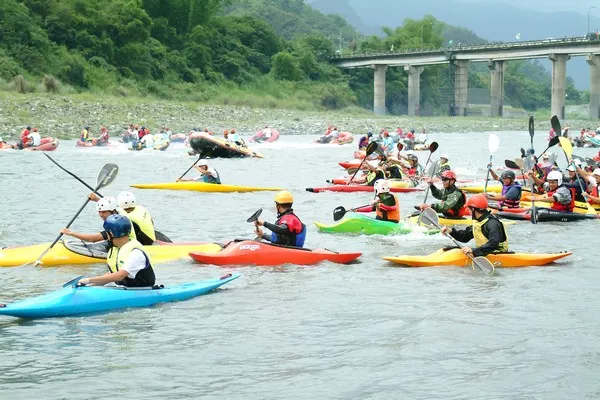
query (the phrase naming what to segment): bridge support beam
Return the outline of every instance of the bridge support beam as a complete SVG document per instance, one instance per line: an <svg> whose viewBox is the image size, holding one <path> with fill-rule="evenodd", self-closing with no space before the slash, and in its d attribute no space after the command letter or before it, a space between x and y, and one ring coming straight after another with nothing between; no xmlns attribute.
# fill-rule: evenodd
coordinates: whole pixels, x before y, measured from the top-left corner
<svg viewBox="0 0 600 400"><path fill-rule="evenodd" d="M592 119L600 119L600 55L596 54L591 54L587 57L587 61L590 66L590 88L589 111L589 117Z"/></svg>
<svg viewBox="0 0 600 400"><path fill-rule="evenodd" d="M386 97L386 75L387 65L374 65L374 108L373 110L376 115L386 115L386 107L385 103Z"/></svg>
<svg viewBox="0 0 600 400"><path fill-rule="evenodd" d="M467 116L468 98L468 61L464 60L456 60L454 63L455 72L454 81L454 101L455 105L454 114L456 116Z"/></svg>
<svg viewBox="0 0 600 400"><path fill-rule="evenodd" d="M409 65L404 67L405 70L408 71L408 116L420 116L420 76L424 69L424 66L415 66Z"/></svg>
<svg viewBox="0 0 600 400"><path fill-rule="evenodd" d="M504 88L504 74L506 65L504 61L489 61L488 66L491 72L491 84L490 115L493 117L503 117Z"/></svg>
<svg viewBox="0 0 600 400"><path fill-rule="evenodd" d="M566 83L566 64L570 57L568 54L550 54L549 58L552 62L552 78L551 101L551 114L557 116L562 120L565 116L565 105Z"/></svg>

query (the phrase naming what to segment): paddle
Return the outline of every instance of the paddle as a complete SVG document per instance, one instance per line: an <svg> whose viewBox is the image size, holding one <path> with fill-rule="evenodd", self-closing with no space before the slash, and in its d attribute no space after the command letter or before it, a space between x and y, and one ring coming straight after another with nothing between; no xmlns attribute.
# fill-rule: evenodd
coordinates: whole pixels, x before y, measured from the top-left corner
<svg viewBox="0 0 600 400"><path fill-rule="evenodd" d="M424 167L424 169L426 169L432 155L438 148L439 147L438 143L434 141L429 146L429 150L430 152Z"/></svg>
<svg viewBox="0 0 600 400"><path fill-rule="evenodd" d="M62 285L63 288L71 287L75 288L80 280L84 278L84 276L79 276L67 282Z"/></svg>
<svg viewBox="0 0 600 400"><path fill-rule="evenodd" d="M369 156L378 149L378 144L375 142L371 142L367 147L365 156L362 160L358 168L354 174L352 176L348 182L348 185L350 185L358 171L359 171L366 160L368 156Z"/></svg>
<svg viewBox="0 0 600 400"><path fill-rule="evenodd" d="M488 144L488 148L490 155L489 161L490 167L488 167L485 184L484 187L484 193L487 193L487 188L489 180L490 171L492 162L493 154L498 150L499 146L499 138L495 134L491 134L489 135Z"/></svg>
<svg viewBox="0 0 600 400"><path fill-rule="evenodd" d="M247 219L247 223L252 223L256 222L262 213L263 209L261 208L260 208L251 216ZM262 239L258 236L256 236L254 240L256 241L260 241Z"/></svg>
<svg viewBox="0 0 600 400"><path fill-rule="evenodd" d="M572 155L573 149L571 143L568 138L561 136L559 138L562 148L568 163L571 158L572 160ZM574 162L569 165L573 165L577 179L578 184L582 193L585 192L581 182L581 179L577 171L577 168ZM592 205L586 201L587 209L587 214L596 214L596 212Z"/></svg>
<svg viewBox="0 0 600 400"><path fill-rule="evenodd" d="M110 184L115 179L119 169L116 164L109 163L104 165L99 174L97 178L97 186L93 191L95 192L101 188L106 186ZM63 233L60 233L48 248L39 256L35 262L34 266L38 266L41 262L41 260L54 246L60 239L63 235ZM87 205L91 199L87 198L85 202L68 224L67 223L66 228L69 228L75 220L80 214Z"/></svg>
<svg viewBox="0 0 600 400"><path fill-rule="evenodd" d="M494 271L494 265L485 257L474 257L469 253L465 253L471 260L473 269L483 273L492 274ZM425 225L430 227L433 226L441 231L441 228L439 224L439 218L437 214L432 208L427 208L420 214L419 221ZM449 234L443 233L448 237L462 250L463 246L451 236Z"/></svg>
<svg viewBox="0 0 600 400"><path fill-rule="evenodd" d="M431 180L433 177L434 176L439 164L439 160L436 160L432 165L430 175ZM425 204L430 190L430 184L427 185L426 193L424 199L423 204Z"/></svg>
<svg viewBox="0 0 600 400"><path fill-rule="evenodd" d="M336 207L333 211L333 217L334 221L338 221L343 218L346 213L354 211L363 207L371 206L371 204L366 204L368 205L365 205L354 208L347 210L342 206L340 206ZM382 203L386 205L391 206L394 204L393 198L394 197L390 195L381 200Z"/></svg>
<svg viewBox="0 0 600 400"><path fill-rule="evenodd" d="M198 158L177 180L179 180L183 178L196 164L200 161L202 157L202 153L200 153Z"/></svg>
<svg viewBox="0 0 600 400"><path fill-rule="evenodd" d="M533 145L534 131L534 117L532 116L530 116L529 121L529 131L530 137L531 149L533 149Z"/></svg>

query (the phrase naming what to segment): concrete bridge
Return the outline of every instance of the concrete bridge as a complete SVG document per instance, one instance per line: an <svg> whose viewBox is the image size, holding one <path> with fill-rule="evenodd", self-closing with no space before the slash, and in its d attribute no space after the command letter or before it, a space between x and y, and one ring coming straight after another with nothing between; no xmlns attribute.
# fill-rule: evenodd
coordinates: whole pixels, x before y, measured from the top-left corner
<svg viewBox="0 0 600 400"><path fill-rule="evenodd" d="M408 116L419 115L420 83L420 76L425 66L440 64L449 64L454 74L454 105L450 111L451 115L466 115L468 98L468 62L486 62L491 72L491 94L490 104L492 116L502 116L504 99L504 82L505 62L512 60L547 58L552 61L552 86L551 109L552 115L556 115L561 119L565 117L566 72L567 61L574 56L585 56L590 67L590 93L589 116L593 119L600 119L600 40L594 36L578 37L468 46L457 46L433 50L412 50L399 53L384 53L349 55L343 55L332 58L332 62L340 68L374 68L374 114L385 114L386 71L387 67L402 67L408 72Z"/></svg>

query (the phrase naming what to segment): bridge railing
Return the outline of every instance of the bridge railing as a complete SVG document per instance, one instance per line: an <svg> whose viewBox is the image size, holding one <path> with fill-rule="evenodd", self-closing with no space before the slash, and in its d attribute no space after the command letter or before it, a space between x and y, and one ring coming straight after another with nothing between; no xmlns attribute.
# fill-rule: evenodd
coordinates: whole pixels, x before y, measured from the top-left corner
<svg viewBox="0 0 600 400"><path fill-rule="evenodd" d="M545 46L549 44L560 45L570 45L574 43L579 43L600 42L599 36L595 33L591 33L586 36L567 37L559 38L549 38L541 40L522 41L512 42L492 42L481 45L466 45L458 44L435 49L429 48L406 49L401 51L345 54L336 54L331 57L332 60L354 59L374 57L402 55L428 55L426 54L437 55L444 54L448 52L464 52L480 50L491 50L500 48L505 49L512 49L525 47L529 47Z"/></svg>

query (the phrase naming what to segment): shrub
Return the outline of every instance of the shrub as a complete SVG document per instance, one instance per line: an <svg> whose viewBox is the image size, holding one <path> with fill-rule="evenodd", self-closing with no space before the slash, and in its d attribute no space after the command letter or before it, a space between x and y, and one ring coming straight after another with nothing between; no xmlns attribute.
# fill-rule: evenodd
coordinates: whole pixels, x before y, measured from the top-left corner
<svg viewBox="0 0 600 400"><path fill-rule="evenodd" d="M45 74L42 80L42 84L43 86L45 91L49 93L58 93L60 89L60 81L55 77L53 75Z"/></svg>

